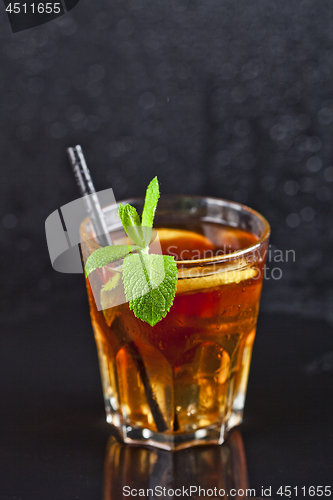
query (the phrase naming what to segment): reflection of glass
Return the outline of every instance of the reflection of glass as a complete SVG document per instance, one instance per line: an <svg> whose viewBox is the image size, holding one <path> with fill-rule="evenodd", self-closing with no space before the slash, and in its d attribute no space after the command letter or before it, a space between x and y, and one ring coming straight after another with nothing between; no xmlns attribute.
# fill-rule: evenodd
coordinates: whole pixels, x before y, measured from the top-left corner
<svg viewBox="0 0 333 500"><path fill-rule="evenodd" d="M246 462L242 439L239 431L234 430L222 446L212 446L196 447L189 450L182 450L171 454L163 450L145 448L125 445L117 442L112 436L109 440L105 462L104 493L103 500L117 500L121 498L134 498L135 491L128 495L132 490L136 490L138 497L140 488L144 490L145 498L186 498L185 488L190 498L201 498L208 497L225 499L232 498L237 500L249 494Z"/></svg>
<svg viewBox="0 0 333 500"><path fill-rule="evenodd" d="M240 423L242 419L252 348L254 340L269 232L268 222L257 213L238 204L216 199L169 196L159 200L155 221L163 253L196 256L196 260L179 260L177 292L174 303L166 318L152 328L137 318L119 298L123 293L121 281L111 267L93 273L87 282L92 322L98 349L107 417L108 421L118 428L125 442L146 443L167 449L177 449L203 443L222 443L229 429ZM121 227L117 217L117 205L111 205L104 210L113 241L117 241L123 233L117 233ZM82 249L85 258L98 247L86 220L81 226ZM93 297L90 284L99 282L99 289L111 278L118 285L108 292L102 291L101 300L105 310L99 310ZM127 201L141 211L143 202L140 198ZM193 252L200 248L200 257Z"/></svg>

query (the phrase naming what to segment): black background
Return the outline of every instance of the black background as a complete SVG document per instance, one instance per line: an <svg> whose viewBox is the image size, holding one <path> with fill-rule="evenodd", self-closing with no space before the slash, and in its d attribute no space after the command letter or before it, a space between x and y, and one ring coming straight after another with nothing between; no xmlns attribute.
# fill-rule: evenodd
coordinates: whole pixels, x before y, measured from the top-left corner
<svg viewBox="0 0 333 500"><path fill-rule="evenodd" d="M65 147L80 143L84 149L97 190L112 187L117 200L134 195L143 195L148 182L157 174L162 193L188 193L218 196L246 203L264 214L272 225L272 249L296 250L296 262L268 263L268 267L282 267L283 278L265 282L243 431L251 484L319 484L330 481L329 458L332 454L332 383L333 357L332 334L333 308L332 274L333 213L333 73L332 3L328 1L215 1L81 0L72 12L37 28L13 35L3 5L0 11L0 122L1 180L0 184L1 300L1 413L4 464L0 499L79 498L100 498L104 452L109 429L103 422L102 397L82 275L62 275L51 270L43 226L49 213L79 196L65 154Z"/></svg>

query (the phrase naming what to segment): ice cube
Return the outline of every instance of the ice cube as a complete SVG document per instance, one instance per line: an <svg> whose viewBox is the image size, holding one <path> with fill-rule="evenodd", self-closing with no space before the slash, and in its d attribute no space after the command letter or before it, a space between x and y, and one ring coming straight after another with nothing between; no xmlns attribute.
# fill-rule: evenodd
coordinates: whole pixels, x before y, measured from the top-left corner
<svg viewBox="0 0 333 500"><path fill-rule="evenodd" d="M209 342L201 342L186 352L178 361L175 376L175 404L180 407L178 417L180 427L186 430L191 425L193 429L212 424L217 420L224 408L227 390L227 384L230 372L230 358L227 352L215 342L211 341Z"/></svg>

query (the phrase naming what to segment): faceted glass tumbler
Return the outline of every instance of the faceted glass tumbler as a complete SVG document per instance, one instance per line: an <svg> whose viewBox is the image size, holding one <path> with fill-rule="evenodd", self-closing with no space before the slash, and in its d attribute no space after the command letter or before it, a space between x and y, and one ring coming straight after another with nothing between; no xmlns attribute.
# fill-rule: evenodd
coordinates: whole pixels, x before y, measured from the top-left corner
<svg viewBox="0 0 333 500"><path fill-rule="evenodd" d="M154 224L161 237L172 233L175 253L177 246L177 235L189 235L188 245L204 240L225 242L222 252L206 252L203 258L184 259L184 251L181 260L177 260L178 274L176 297L168 315L153 327L137 318L126 303L122 282L119 276L120 261L116 270L112 265L93 272L86 281L92 322L98 352L105 404L107 421L117 428L124 442L150 445L169 450L175 450L201 444L214 443L221 445L230 429L242 422L251 357L254 340L270 230L268 222L258 213L248 207L221 199L183 196L162 196L158 204ZM103 208L107 224L114 243L126 243L126 236L117 215L118 204ZM98 247L89 219L85 219L80 228L82 253L84 261ZM229 251L226 244L231 236L237 239L237 234L249 236L247 247ZM139 198L125 200L142 212L144 200ZM100 304L95 299L99 293Z"/></svg>

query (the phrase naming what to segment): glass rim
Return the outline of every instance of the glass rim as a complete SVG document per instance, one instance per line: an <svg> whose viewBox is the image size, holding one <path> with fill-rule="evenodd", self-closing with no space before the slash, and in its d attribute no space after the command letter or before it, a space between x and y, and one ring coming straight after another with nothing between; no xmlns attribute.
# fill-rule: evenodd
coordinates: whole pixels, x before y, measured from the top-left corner
<svg viewBox="0 0 333 500"><path fill-rule="evenodd" d="M238 210L242 210L250 214L260 220L263 225L263 234L255 243L243 249L221 255L202 259L180 260L176 260L177 266L184 266L188 267L193 266L202 266L214 263L215 264L232 261L244 256L249 253L254 252L264 244L268 240L271 233L270 225L265 217L255 210L241 203L221 198L208 196L194 195L170 194L164 194L166 195L161 195L160 200L168 198L171 199L184 199L207 200L216 203L221 206L227 206L232 207ZM113 208L118 207L120 203L125 204L139 201L144 203L144 197L131 197L119 201L102 207L103 212L107 212ZM80 226L80 232L83 225L89 219L89 215L82 222ZM97 248L100 247L96 241ZM120 220L119 224L122 228Z"/></svg>

